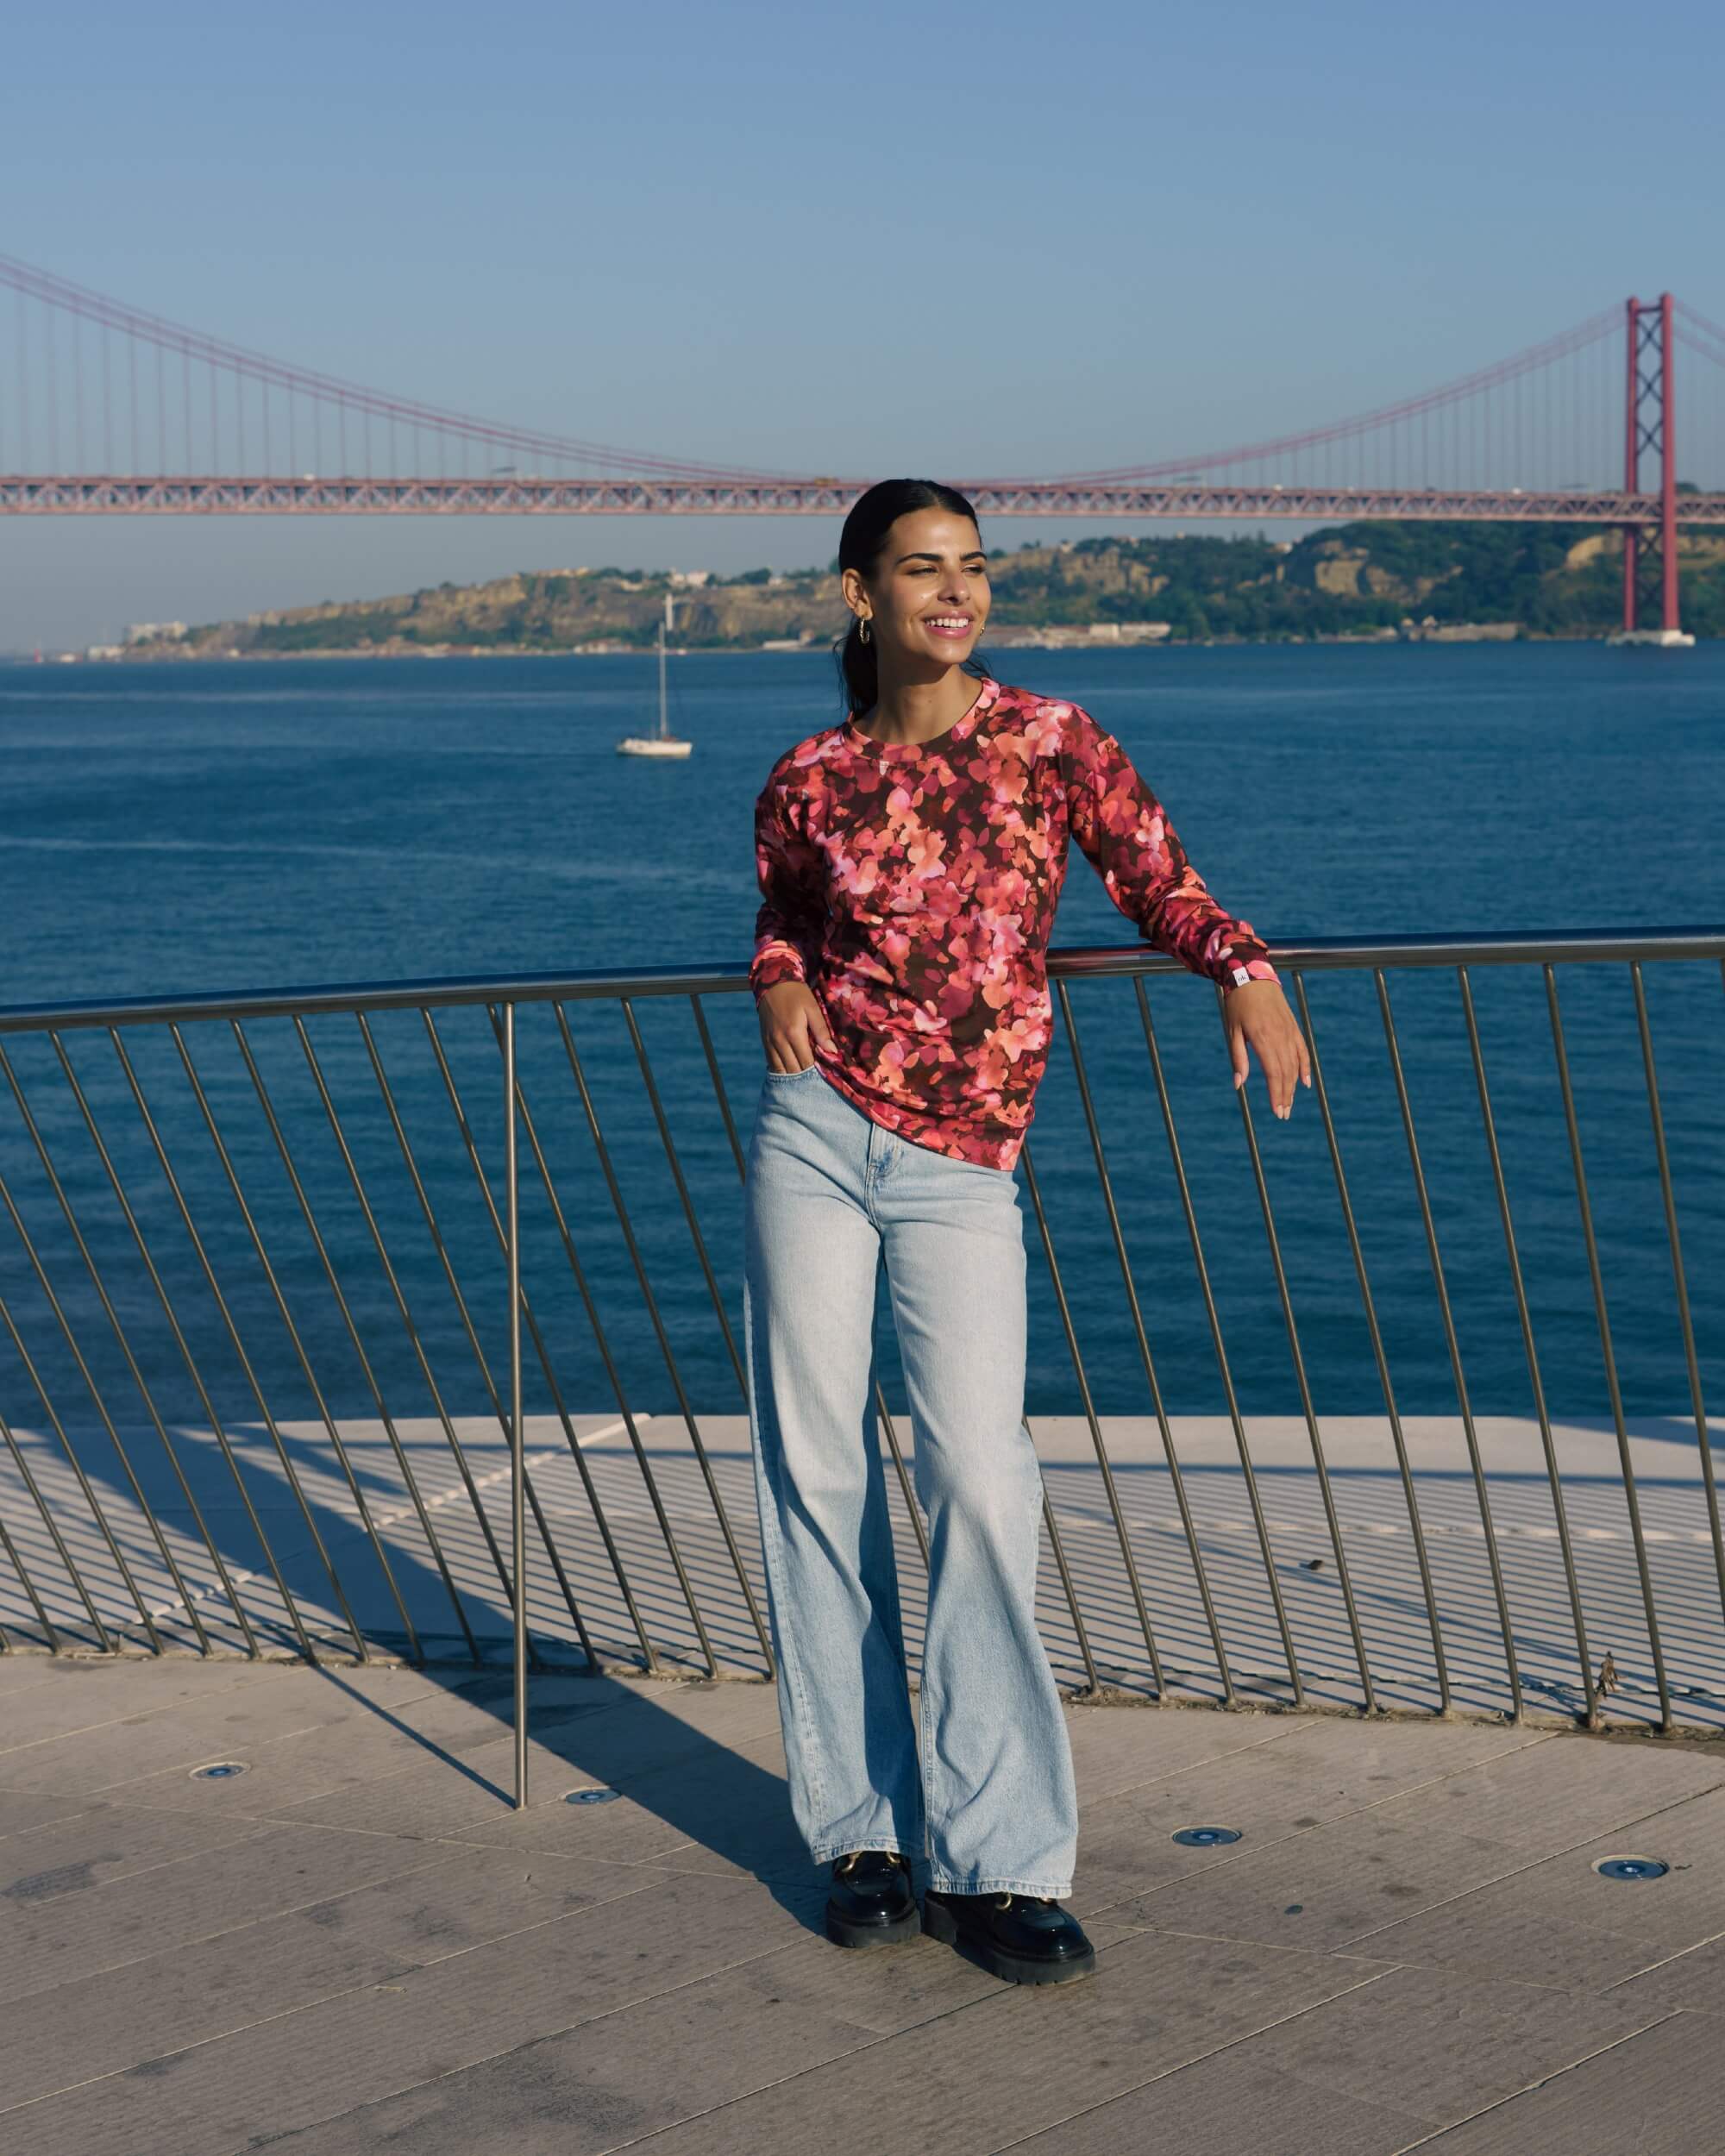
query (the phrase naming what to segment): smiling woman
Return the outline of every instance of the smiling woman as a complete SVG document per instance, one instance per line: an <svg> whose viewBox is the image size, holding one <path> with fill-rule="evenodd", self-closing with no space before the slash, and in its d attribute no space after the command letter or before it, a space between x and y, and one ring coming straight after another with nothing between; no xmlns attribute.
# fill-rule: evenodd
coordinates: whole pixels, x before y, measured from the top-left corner
<svg viewBox="0 0 1725 2156"><path fill-rule="evenodd" d="M1093 1948L1067 1910L1076 1842L1076 1797L1065 1721L1034 1620L1042 1483L1024 1414L1026 1257L1014 1171L1053 1035L1045 960L1070 838L1077 841L1115 904L1150 940L1226 990L1226 1032L1238 1086L1256 1048L1279 1117L1288 1114L1307 1050L1261 939L1213 899L1121 746L1080 707L998 683L974 655L990 605L986 557L969 501L931 480L892 480L868 490L844 523L840 580L852 620L840 654L846 716L779 757L756 805L762 900L751 975L768 1063L747 1166L744 1307L751 1432L791 1799L812 1856L832 1865L827 1932L839 1945L868 1946L923 1929L969 1949L1008 1981L1063 1982L1094 1967ZM911 1710L880 1451L869 1428L876 1282L883 1261L905 1372L931 1560L918 1740ZM919 1912L912 1868L928 1866Z"/></svg>
<svg viewBox="0 0 1725 2156"><path fill-rule="evenodd" d="M894 651L897 708L888 718L905 730L888 738L916 739L950 724L968 701L963 674L986 675L987 670L973 655L988 617L990 599L987 564L974 511L964 495L936 481L900 480L871 487L853 507L843 531L839 553L842 590L853 617L840 652L841 672L850 711L878 716L880 650L883 639ZM918 652L931 665L925 669L902 664L903 658Z"/></svg>

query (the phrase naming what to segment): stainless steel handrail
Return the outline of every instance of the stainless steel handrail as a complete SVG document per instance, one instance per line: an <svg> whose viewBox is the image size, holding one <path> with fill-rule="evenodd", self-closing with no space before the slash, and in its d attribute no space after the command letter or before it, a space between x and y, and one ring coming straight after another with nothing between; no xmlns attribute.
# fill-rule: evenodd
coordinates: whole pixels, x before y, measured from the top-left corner
<svg viewBox="0 0 1725 2156"><path fill-rule="evenodd" d="M0 1034L255 1018L290 1017L635 997L721 993L747 987L748 967L732 964L458 976L0 1006ZM1648 961L1725 956L1725 927L1682 927L1628 931L1482 931L1447 936L1403 934L1369 938L1335 937L1282 942L1271 947L1276 966L1302 971L1641 959ZM1181 962L1147 945L1056 947L1047 955L1050 978L1077 979L1182 973Z"/></svg>

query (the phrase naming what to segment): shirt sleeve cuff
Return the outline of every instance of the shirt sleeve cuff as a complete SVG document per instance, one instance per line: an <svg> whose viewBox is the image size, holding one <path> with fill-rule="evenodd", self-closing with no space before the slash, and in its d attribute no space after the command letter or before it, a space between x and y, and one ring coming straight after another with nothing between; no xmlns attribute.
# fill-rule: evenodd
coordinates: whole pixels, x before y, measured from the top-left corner
<svg viewBox="0 0 1725 2156"><path fill-rule="evenodd" d="M801 954L788 944L777 942L756 955L751 964L750 983L756 1005L765 990L787 981L806 981L806 968Z"/></svg>

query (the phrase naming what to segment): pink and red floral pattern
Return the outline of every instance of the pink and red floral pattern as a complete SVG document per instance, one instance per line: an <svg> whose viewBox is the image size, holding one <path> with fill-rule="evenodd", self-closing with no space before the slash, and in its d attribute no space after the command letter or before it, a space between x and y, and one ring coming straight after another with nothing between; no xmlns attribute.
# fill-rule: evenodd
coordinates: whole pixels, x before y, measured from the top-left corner
<svg viewBox="0 0 1725 2156"><path fill-rule="evenodd" d="M1044 958L1064 874L1069 834L1099 872L1111 899L1154 945L1226 986L1278 976L1250 924L1226 913L1191 866L1160 804L1114 739L1079 706L986 680L968 712L947 732L919 744L883 744L862 730L855 713L781 755L756 803L756 853L762 894L750 981L756 997L783 980L804 980L819 998L834 1039L814 1051L827 1078L871 1119L907 1139L956 1158L1010 1170L1025 1138L1053 1034Z"/></svg>

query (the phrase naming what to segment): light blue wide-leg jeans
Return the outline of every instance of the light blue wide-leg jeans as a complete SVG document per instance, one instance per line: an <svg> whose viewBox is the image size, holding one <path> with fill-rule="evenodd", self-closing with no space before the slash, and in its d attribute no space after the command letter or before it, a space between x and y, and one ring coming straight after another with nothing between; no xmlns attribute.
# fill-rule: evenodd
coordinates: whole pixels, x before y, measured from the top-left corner
<svg viewBox="0 0 1725 2156"><path fill-rule="evenodd" d="M947 1157L878 1126L829 1083L817 1063L801 1073L764 1075L746 1174L744 1324L753 1454L791 1804L812 1858L821 1864L854 1849L898 1849L927 1869L927 1883L949 1891L1069 1896L1076 1848L1076 1805L1069 1739L1057 1691L1034 1620L1042 1488L1024 1410L1026 1257L1013 1174ZM873 1402L875 1278L883 1261L906 1383L918 1495L929 1522L930 1576L918 1727L911 1708L885 1483Z"/></svg>

